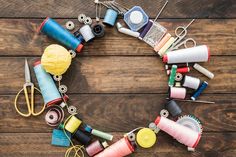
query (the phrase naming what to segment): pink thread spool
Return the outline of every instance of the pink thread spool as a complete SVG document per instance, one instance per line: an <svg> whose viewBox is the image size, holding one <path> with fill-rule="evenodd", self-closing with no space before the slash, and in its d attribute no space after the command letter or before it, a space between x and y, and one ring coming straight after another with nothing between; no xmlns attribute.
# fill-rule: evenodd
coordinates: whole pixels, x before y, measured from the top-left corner
<svg viewBox="0 0 236 157"><path fill-rule="evenodd" d="M100 142L100 141L97 140L95 141L85 148L88 155L91 157L100 152L104 149L104 148Z"/></svg>
<svg viewBox="0 0 236 157"><path fill-rule="evenodd" d="M189 147L194 148L196 147L200 140L201 136L199 133L185 126L179 124L173 121L168 119L168 118L158 116L155 121L155 125L156 124L158 128L167 133L177 140L179 142Z"/></svg>
<svg viewBox="0 0 236 157"><path fill-rule="evenodd" d="M129 142L127 138L123 138L121 139L115 143L110 146L100 153L94 156L95 157L121 157L126 156L130 154L134 151L134 149L130 142Z"/></svg>
<svg viewBox="0 0 236 157"><path fill-rule="evenodd" d="M170 87L169 92L169 96L170 98L181 99L185 99L187 91L186 88L174 87Z"/></svg>

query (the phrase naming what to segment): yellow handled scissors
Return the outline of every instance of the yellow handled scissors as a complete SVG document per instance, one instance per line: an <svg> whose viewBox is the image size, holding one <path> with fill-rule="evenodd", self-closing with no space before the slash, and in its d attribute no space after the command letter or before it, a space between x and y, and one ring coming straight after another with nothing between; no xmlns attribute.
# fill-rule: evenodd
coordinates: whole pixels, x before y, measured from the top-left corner
<svg viewBox="0 0 236 157"><path fill-rule="evenodd" d="M15 98L15 103L14 103L16 111L22 116L27 117L29 117L31 115L35 116L39 115L44 111L45 107L45 105L44 104L42 108L39 112L35 112L34 105L34 90L36 90L41 94L40 90L37 88L33 86L35 85L31 82L30 71L29 66L27 61L25 58L25 84L24 84L22 89L18 92ZM18 107L17 102L19 96L22 91L24 91L24 94L27 106L28 112L29 113L24 113L20 111ZM30 100L29 98L29 94L27 88L28 87L30 87Z"/></svg>

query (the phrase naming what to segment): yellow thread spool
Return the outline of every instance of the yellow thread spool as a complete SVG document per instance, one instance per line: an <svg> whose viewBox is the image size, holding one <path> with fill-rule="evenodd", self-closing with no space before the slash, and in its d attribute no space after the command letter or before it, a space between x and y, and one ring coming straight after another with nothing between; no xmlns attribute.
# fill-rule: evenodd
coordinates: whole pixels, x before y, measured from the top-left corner
<svg viewBox="0 0 236 157"><path fill-rule="evenodd" d="M144 148L148 148L152 147L155 143L157 138L156 135L151 129L147 128L144 128L140 130L137 134L136 138L137 142L139 145L140 146Z"/></svg>
<svg viewBox="0 0 236 157"><path fill-rule="evenodd" d="M70 133L74 133L78 128L81 124L83 122L75 116L72 116L68 121L65 126L65 130L69 131Z"/></svg>

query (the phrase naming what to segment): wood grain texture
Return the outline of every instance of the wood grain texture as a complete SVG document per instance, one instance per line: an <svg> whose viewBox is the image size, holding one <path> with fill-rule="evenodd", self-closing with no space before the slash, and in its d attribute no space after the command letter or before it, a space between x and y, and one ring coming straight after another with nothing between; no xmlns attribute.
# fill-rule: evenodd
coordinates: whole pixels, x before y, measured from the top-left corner
<svg viewBox="0 0 236 157"><path fill-rule="evenodd" d="M40 24L44 20L34 20L12 19L0 19L0 28L1 26L0 35L0 56L10 56L14 55L19 56L40 56L43 52L45 48L49 45L53 43L58 43L55 41L50 39L45 35L40 34L40 35L37 34L37 30ZM236 19L220 20L213 20L199 19L194 22L188 29L188 37L191 37L195 39L198 45L206 44L210 47L211 55L235 55L236 47ZM89 56L90 55L154 55L153 48L148 45L144 42L132 37L127 36L123 34L119 33L115 27L110 28L106 26L106 33L105 38L97 39L90 43L86 43L83 50L81 55ZM174 37L174 31L177 26L183 26L187 25L190 19L180 19L178 20L159 20L161 24L167 28L171 33ZM66 23L67 19L59 19L58 22L63 25ZM74 20L75 24L80 27L78 20Z"/></svg>
<svg viewBox="0 0 236 157"><path fill-rule="evenodd" d="M0 17L31 17L38 18L50 16L51 17L57 17L70 18L72 17L77 18L78 14L83 13L88 16L95 17L95 6L93 0L69 0L71 1L63 0L58 1L54 0L40 0L42 1L36 0L29 1L21 0L8 0L10 1L0 0L1 4L0 9L1 10ZM201 0L171 0L165 9L160 18L223 18L236 18L236 4L234 0L207 0L209 1ZM154 1L152 0L130 0L128 1L118 0L116 1L122 4L129 8L130 8L136 5L141 6L150 17L154 18L158 12L165 1L163 0ZM105 10L103 8L103 13Z"/></svg>
<svg viewBox="0 0 236 157"><path fill-rule="evenodd" d="M142 149L140 148L134 153L130 156L134 156L143 157L141 156L156 157L188 157L190 156L195 157L204 157L211 156L218 157L227 156L228 153L232 155L235 153L236 145L236 133L224 133L226 134L218 133L207 133L203 134L202 139L201 139L196 152L187 152L186 147L180 144L168 135L161 133L158 136L158 141L155 146L150 149ZM42 157L40 156L49 157L60 157L64 156L66 148L60 147L55 147L50 145L51 139L51 133L34 133L36 134L24 133L15 134L7 133L1 133L0 140L0 154L5 157L13 157L27 156ZM114 141L116 141L122 137L123 133L112 133L114 136Z"/></svg>
<svg viewBox="0 0 236 157"><path fill-rule="evenodd" d="M68 86L69 89L68 93L167 93L168 89L167 82L168 78L164 69L163 64L158 57L137 57L133 56L127 57L110 56L108 57L79 57L75 59L67 72L63 77L62 83ZM236 68L235 62L236 56L212 56L210 62L201 64L217 75L213 80L209 80L209 87L203 93L236 93L236 85L231 83L234 79L236 74L235 70ZM10 93L15 94L22 86L24 82L24 58L6 57L0 59L1 74L0 77L0 93L3 94ZM192 69L189 75L199 77L203 80L208 80L206 77ZM34 61L40 58L27 58L32 66ZM34 73L32 68L31 70L34 84L38 82L34 78ZM194 91L189 90L190 93Z"/></svg>
<svg viewBox="0 0 236 157"><path fill-rule="evenodd" d="M166 96L165 94L96 94L90 94L74 95L70 95L70 104L76 106L84 122L92 126L92 127L106 131L113 132L129 131L137 127L143 126L147 126L150 122L154 121L159 114L160 110L164 108L164 104L168 101L165 100ZM183 115L192 114L199 118L203 125L204 131L213 131L217 132L224 131L236 131L236 104L235 106L236 96L232 94L223 95L221 94L214 95L205 94L200 97L203 100L215 101L215 104L211 104L183 102L177 102L183 111ZM13 105L14 96L0 96L0 117L5 117L0 120L0 131L5 133L10 132L50 132L52 128L46 125L44 118L44 114L38 117L24 118L17 114ZM26 106L22 98L19 103L19 105L22 110L26 110ZM42 102L39 96L36 100L38 108ZM66 108L65 111L67 113Z"/></svg>

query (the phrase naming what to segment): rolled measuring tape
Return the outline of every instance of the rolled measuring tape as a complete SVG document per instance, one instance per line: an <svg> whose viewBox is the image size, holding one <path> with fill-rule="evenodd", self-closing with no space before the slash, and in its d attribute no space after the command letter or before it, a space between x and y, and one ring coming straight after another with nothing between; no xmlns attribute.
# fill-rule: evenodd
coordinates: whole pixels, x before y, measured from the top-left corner
<svg viewBox="0 0 236 157"><path fill-rule="evenodd" d="M103 37L105 33L105 30L103 25L98 23L97 23L93 25L92 26L92 30L93 34L97 37Z"/></svg>
<svg viewBox="0 0 236 157"><path fill-rule="evenodd" d="M136 140L139 146L141 146L143 148L149 148L153 146L156 142L156 135L153 130L152 130L148 128L144 128L140 130L139 130L136 136Z"/></svg>
<svg viewBox="0 0 236 157"><path fill-rule="evenodd" d="M68 121L65 125L65 130L66 130L71 133L73 133L78 129L82 122L77 116L78 115L73 115Z"/></svg>
<svg viewBox="0 0 236 157"><path fill-rule="evenodd" d="M92 40L92 38L93 40L95 36L94 35L90 26L89 25L85 25L81 27L80 30L79 30L85 41L88 42Z"/></svg>
<svg viewBox="0 0 236 157"><path fill-rule="evenodd" d="M56 105L52 105L46 108L45 120L46 122L49 126L57 126L63 121L64 117L64 112L62 108L60 106Z"/></svg>

